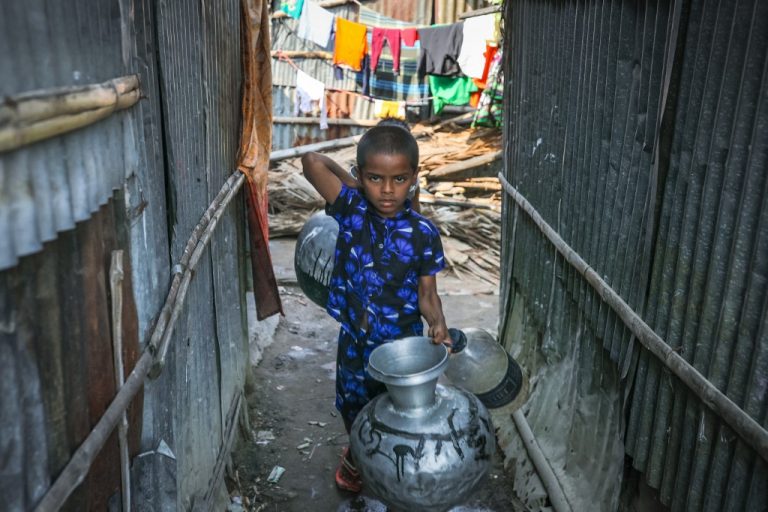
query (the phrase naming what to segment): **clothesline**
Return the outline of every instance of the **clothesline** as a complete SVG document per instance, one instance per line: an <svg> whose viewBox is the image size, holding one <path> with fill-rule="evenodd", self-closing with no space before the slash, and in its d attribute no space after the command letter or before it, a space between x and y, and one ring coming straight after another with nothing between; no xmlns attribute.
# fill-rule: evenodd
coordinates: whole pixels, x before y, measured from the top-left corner
<svg viewBox="0 0 768 512"><path fill-rule="evenodd" d="M325 86L326 90L337 92L343 92L360 97L372 102L377 99L384 99L382 98L377 98L354 91ZM280 49L275 52L275 57L285 62L297 71L305 73L291 58L284 54ZM413 106L426 105L430 100L434 99L431 95L418 100L401 100L407 106ZM339 105L329 98L329 99L334 105L339 106ZM386 100L389 101L397 101L395 100Z"/></svg>
<svg viewBox="0 0 768 512"><path fill-rule="evenodd" d="M315 51L306 41L305 39L300 36L287 23L283 17L280 21L281 26L292 36L308 51ZM395 101L384 98L379 98L372 94L366 95L359 92L345 89L327 87L328 90L342 92L346 92L366 99L372 101L377 99L391 101ZM423 96L418 99L409 99L403 100L407 106L421 106L428 105L430 101L435 98L430 95L428 96ZM285 58L278 57L279 60L290 61L290 65L297 70L301 70L289 57L285 56ZM333 64L323 59L322 63L332 68L337 68ZM279 49L275 56L282 53Z"/></svg>
<svg viewBox="0 0 768 512"><path fill-rule="evenodd" d="M362 93L344 89L343 91L374 101L377 116L392 115L405 118L405 106L424 105L433 102L435 114L439 114L444 105L476 105L480 96L479 90L484 88L490 65L498 47L496 17L492 14L450 24L417 29L411 26L392 28L373 27L337 16L314 3L301 0L291 0L282 4L282 9L299 20L297 31L290 27L284 19L280 25L289 35L302 40L302 46L307 47L306 40L324 49L333 46L333 64L323 61L327 65L332 66L337 74L344 68L357 72L355 89L362 83ZM291 58L279 51L276 56L290 65L297 73L297 94L305 99L310 96L325 98L326 90L336 90L301 70ZM400 53L413 53L406 47L419 48L418 71L400 75ZM380 56L387 45L391 52L393 77L379 75ZM414 87L419 94L418 100L392 100L374 97L381 93L407 97ZM425 94L425 75L431 94ZM368 20L378 20L366 14Z"/></svg>

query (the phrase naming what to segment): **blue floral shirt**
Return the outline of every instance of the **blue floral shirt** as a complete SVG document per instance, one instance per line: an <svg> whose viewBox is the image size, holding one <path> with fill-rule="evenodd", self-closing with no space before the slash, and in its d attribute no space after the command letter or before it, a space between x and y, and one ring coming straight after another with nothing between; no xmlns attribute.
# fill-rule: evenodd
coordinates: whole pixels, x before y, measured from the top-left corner
<svg viewBox="0 0 768 512"><path fill-rule="evenodd" d="M326 212L340 223L335 253L335 263L330 282L327 312L342 324L342 328L357 339L365 337L374 342L391 340L403 337L424 334L418 303L418 284L420 276L433 275L443 269L445 264L440 235L433 223L411 209L410 200L406 202L405 209L392 218L386 218L377 214L359 190L343 185L340 194L334 203L326 206ZM360 327L365 311L368 315L368 333Z"/></svg>

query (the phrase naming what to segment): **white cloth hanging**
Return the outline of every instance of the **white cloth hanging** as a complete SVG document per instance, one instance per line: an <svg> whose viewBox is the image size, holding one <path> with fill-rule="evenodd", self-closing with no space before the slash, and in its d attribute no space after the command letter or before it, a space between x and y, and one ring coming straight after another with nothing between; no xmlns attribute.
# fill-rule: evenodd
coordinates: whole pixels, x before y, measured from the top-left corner
<svg viewBox="0 0 768 512"><path fill-rule="evenodd" d="M297 31L297 35L322 47L328 49L332 31L334 24L334 15L329 11L310 1L305 1L301 16L299 20L299 25Z"/></svg>
<svg viewBox="0 0 768 512"><path fill-rule="evenodd" d="M324 83L317 80L300 70L297 70L296 83L296 100L294 108L294 114L305 113L311 113L313 110L312 102L316 101L319 103L320 115L320 129L328 129L326 105L325 104L325 87Z"/></svg>
<svg viewBox="0 0 768 512"><path fill-rule="evenodd" d="M494 39L495 21L494 14L490 14L469 18L464 20L463 31L463 40L457 61L462 72L467 76L475 78L482 78L485 62L484 53L486 49L486 41Z"/></svg>

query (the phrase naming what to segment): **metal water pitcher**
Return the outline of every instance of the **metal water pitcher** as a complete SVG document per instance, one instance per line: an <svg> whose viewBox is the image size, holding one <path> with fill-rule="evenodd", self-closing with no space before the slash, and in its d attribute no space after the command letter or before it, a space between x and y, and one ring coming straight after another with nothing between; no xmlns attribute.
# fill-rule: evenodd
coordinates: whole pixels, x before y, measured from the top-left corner
<svg viewBox="0 0 768 512"><path fill-rule="evenodd" d="M366 485L389 506L405 511L441 512L466 501L488 473L495 448L495 435L490 416L485 406L471 393L455 387L438 385L437 380L449 364L449 354L445 345L434 345L428 337L409 337L379 346L370 354L368 374L386 385L388 392L376 397L363 408L354 421L350 435L351 450Z"/></svg>
<svg viewBox="0 0 768 512"><path fill-rule="evenodd" d="M326 308L329 292L329 286L335 258L335 249L339 228L336 220L321 211L316 213L309 218L298 235L294 251L294 267L298 284L306 296L321 307Z"/></svg>
<svg viewBox="0 0 768 512"><path fill-rule="evenodd" d="M478 328L468 328L461 330L450 328L449 333L453 342L452 353L444 375L451 383L474 394L490 409L499 408L513 401L521 390L523 379L521 367L517 363L488 331Z"/></svg>

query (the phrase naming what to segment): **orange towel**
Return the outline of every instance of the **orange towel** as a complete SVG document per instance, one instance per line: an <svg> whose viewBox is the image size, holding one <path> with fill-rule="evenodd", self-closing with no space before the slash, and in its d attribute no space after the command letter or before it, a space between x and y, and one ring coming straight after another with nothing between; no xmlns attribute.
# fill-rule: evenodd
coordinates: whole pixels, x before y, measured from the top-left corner
<svg viewBox="0 0 768 512"><path fill-rule="evenodd" d="M337 65L346 66L356 71L362 70L362 60L366 52L366 25L350 21L338 16L336 19L336 40L333 58L333 63Z"/></svg>

